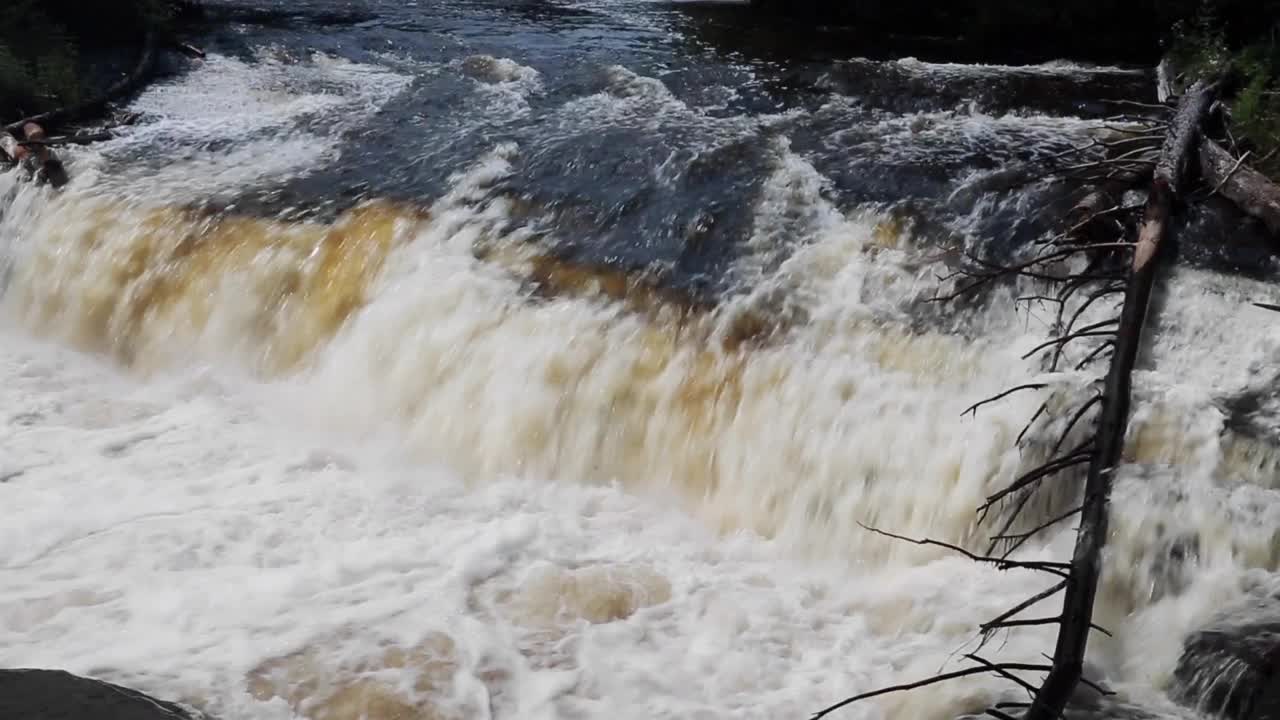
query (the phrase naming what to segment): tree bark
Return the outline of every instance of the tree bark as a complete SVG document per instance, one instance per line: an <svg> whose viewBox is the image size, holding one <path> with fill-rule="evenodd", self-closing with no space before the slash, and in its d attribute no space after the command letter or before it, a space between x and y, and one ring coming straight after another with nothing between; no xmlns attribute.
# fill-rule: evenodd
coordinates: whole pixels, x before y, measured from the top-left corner
<svg viewBox="0 0 1280 720"><path fill-rule="evenodd" d="M1280 236L1280 188L1259 172L1238 161L1223 148L1213 141L1206 139L1200 143L1199 156L1200 171L1205 182L1226 198L1231 201L1242 211L1260 220L1272 235Z"/></svg>
<svg viewBox="0 0 1280 720"><path fill-rule="evenodd" d="M1168 221L1199 135L1202 118L1208 113L1217 85L1198 82L1184 95L1167 134L1155 172L1126 287L1126 294L1115 341L1115 352L1108 372L1084 494L1080 524L1066 587L1059 634L1050 671L1027 714L1026 720L1058 720L1080 681L1092 622L1093 609L1102 567L1101 555L1108 531L1108 507L1115 471L1120 462L1128 423L1131 398L1131 375L1137 358L1158 263L1157 256L1167 231Z"/></svg>

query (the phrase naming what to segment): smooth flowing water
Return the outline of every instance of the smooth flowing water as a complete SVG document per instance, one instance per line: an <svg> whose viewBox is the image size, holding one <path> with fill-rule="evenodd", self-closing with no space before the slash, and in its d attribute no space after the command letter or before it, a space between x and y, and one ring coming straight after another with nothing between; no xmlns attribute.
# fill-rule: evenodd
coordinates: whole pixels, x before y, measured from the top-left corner
<svg viewBox="0 0 1280 720"><path fill-rule="evenodd" d="M1046 374L1022 355L1048 335L1048 310L1013 302L1026 288L1003 287L959 307L932 302L955 250L1016 256L1072 198L1055 182L1005 182L1010 170L1088 140L1112 98L1149 94L1148 72L1064 63L1013 68L838 57L743 24L739 12L633 0L280 3L213 6L224 24L201 39L209 58L150 87L130 104L142 119L115 140L66 153L74 182L61 193L0 175L0 667L61 667L185 701L225 719L424 720L463 718L800 718L844 696L961 667L984 622L1051 584L1044 576L981 567L943 549L892 541L862 526L984 549L1000 518L980 523L975 507L1039 458L1068 420L1050 412L1021 451L1015 438L1045 398L1085 397L1093 373ZM1163 292L1117 496L1098 620L1114 633L1092 641L1093 673L1156 713L1186 717L1163 697L1184 636L1280 565L1274 378L1280 323L1249 301L1275 301L1275 266L1206 215ZM1016 690L998 679L975 678L849 707L842 717L948 720ZM1053 647L1051 628L1031 627L999 637L987 654L1032 663ZM1032 506L1029 522L1069 508L1079 480L1067 475ZM1035 558L1067 558L1074 536L1069 524L1021 552ZM1037 377L1051 386L961 415L971 403Z"/></svg>

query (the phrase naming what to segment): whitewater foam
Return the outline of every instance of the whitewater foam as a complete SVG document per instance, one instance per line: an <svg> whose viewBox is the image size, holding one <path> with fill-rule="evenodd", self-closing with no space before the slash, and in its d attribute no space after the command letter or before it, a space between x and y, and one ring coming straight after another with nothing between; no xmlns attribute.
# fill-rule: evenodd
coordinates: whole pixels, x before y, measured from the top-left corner
<svg viewBox="0 0 1280 720"><path fill-rule="evenodd" d="M524 717L796 717L849 694L933 674L976 646L978 625L1048 585L1044 577L981 567L941 549L890 541L858 524L984 548L993 525L979 523L973 508L1040 457L1066 421L1056 413L1033 426L1022 449L1014 440L1041 402L1085 398L1095 378L1085 373L1044 374L1023 356L1047 331L1010 301L1026 288L1002 288L955 323L919 312L920 302L947 288L909 223L869 209L840 210L815 165L778 140L737 275L742 291L713 308L619 302L633 287L591 267L547 273L554 241L517 221L516 200L494 190L521 170L522 147L501 142L452 178L450 190L425 208L370 201L327 223L206 214L181 205L244 181L306 171L318 156L272 165L201 146L240 131L214 107L195 130L181 106L199 86L241 76L236 61L214 59L201 74L143 98L157 124L73 159L81 170L131 155L153 132L186 137L213 168L188 164L159 179L185 193L182 204L127 162L109 178L84 174L63 196L0 175L0 257L8 264L0 350L0 503L22 509L0 528L0 665L61 666L192 703L226 717L356 720ZM1263 287L1195 270L1173 275L1151 367L1140 374L1129 461L1121 477L1099 616L1117 635L1091 644L1091 659L1120 690L1155 707L1183 632L1205 620L1259 568L1275 569L1274 448L1233 430L1219 396L1257 389L1257 369L1274 355L1275 329L1242 303ZM269 71L312 79L264 94L260 127L306 144L319 118L388 101L407 81L396 73L314 59ZM656 79L607 67L602 91L565 104L556 116L581 132L612 120L644 124L700 117ZM952 718L1008 691L997 679L975 679L851 708L846 717ZM951 145L956 131L980 144L1018 133L1064 134L1074 120L944 116L936 130L886 118L884 127ZM495 105L507 107L539 90L536 71L492 56L472 56ZM1043 626L1000 637L1000 659L1035 662L1053 640ZM1078 475L1061 478L1032 512L1050 518L1078 497ZM1209 326L1220 340L1245 336L1236 361L1218 362L1195 337ZM963 416L964 408L1025 378L1050 385ZM1071 551L1070 525L1024 551L1026 557L1062 559ZM697 120L711 139L758 131L761 119ZM315 88L338 83L339 104Z"/></svg>

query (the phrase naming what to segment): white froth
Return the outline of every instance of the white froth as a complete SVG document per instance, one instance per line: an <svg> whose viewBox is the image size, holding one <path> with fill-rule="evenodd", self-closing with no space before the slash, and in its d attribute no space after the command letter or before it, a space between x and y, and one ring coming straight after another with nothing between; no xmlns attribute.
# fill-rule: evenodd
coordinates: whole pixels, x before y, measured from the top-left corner
<svg viewBox="0 0 1280 720"><path fill-rule="evenodd" d="M251 62L212 53L189 74L177 80L153 84L136 99L130 108L144 115L138 126L122 131L122 138L73 154L75 184L103 194L126 193L155 202L185 202L193 197L212 198L234 194L267 181L298 175L338 158L339 139L409 86L412 78L380 66L364 65L320 54L302 60L289 60L265 50ZM134 169L114 167L109 174L96 172L103 154L127 153L140 146L163 155L163 164L144 163Z"/></svg>
<svg viewBox="0 0 1280 720"><path fill-rule="evenodd" d="M241 718L287 717L281 704L247 697L245 675L262 663L337 636L321 647L323 663L334 668L369 658L385 643L409 647L431 633L444 633L456 644L459 675L436 701L466 707L482 689L504 717L612 716L617 717L775 717L805 714L825 699L938 667L1002 601L993 586L1028 590L1037 578L999 575L955 559L911 569L834 578L820 569L791 570L772 544L744 534L720 540L686 518L614 490L505 478L467 489L445 471L403 464L379 445L348 446L338 437L307 440L291 432L270 391L196 372L141 386L81 357L5 332L0 364L4 408L4 504L23 509L0 529L0 665L52 666L105 677ZM555 614L504 604L501 597L544 587L548 570L605 567L626 583L658 578L654 605L642 600L624 616ZM953 689L911 700L918 716L935 716L971 692ZM547 618L554 618L555 644L542 643ZM871 717L870 707L849 717Z"/></svg>
<svg viewBox="0 0 1280 720"><path fill-rule="evenodd" d="M424 218L395 217L394 245L365 302L289 376L253 382L242 375L291 340L317 342L270 305L296 255L257 247L237 276L194 286L218 306L203 326L158 314L135 327L139 348L175 347L137 364L159 373L146 382L30 336L77 337L70 312L36 328L17 300L116 311L112 270L130 257L149 206L303 171L326 158L311 120L371 112L408 85L402 74L318 57L297 64L267 57L252 65L216 56L194 74L142 96L150 122L137 130L192 152L149 180L141 172L79 178L63 201L0 176L0 258L14 264L0 349L0 505L22 509L0 527L0 665L51 666L92 674L246 720L353 720L373 706L422 718L769 718L802 716L847 695L954 669L982 623L1047 585L1042 576L995 572L937 549L887 542L857 524L985 546L973 508L1032 461L1013 440L1045 396L1018 395L966 418L963 409L1038 371L1021 357L1045 332L1000 298L970 322L971 338L912 323L907 308L944 288L908 227L871 212L844 213L827 199L828 180L780 140L739 275L752 291L710 314L706 339L595 296L532 297L520 272L529 233L514 226L511 202L488 191L518 168L520 147L503 143L460 174ZM1275 328L1239 304L1264 288L1191 270L1174 276L1151 371L1139 375L1131 460L1120 482L1100 617L1119 628L1115 640L1094 642L1091 659L1123 691L1149 700L1160 692L1183 632L1206 619L1252 567L1274 567L1275 502L1243 440L1229 435L1215 393L1248 387L1275 351ZM744 136L763 120L704 118L657 81L616 66L605 71L605 89L560 109L563 128L691 120L709 136ZM947 113L882 121L896 159L954 143L957 132L978 146L1078 130L1075 120ZM947 720L989 702L1009 685L984 678L852 707L844 717ZM452 69L470 73L496 107L515 107L542 88L539 73L508 60L476 55ZM109 208L112 238L95 241L96 216L50 218L109 187L130 199ZM1053 639L1036 627L996 641L1000 660L1035 662ZM1185 576L1158 565L1164 539L1196 535L1197 559ZM761 319L779 326L760 346L734 350L724 338ZM1199 333L1253 337L1231 362L1218 362ZM1067 527L1027 555L1065 558L1073 540ZM1091 377L1066 373L1045 378L1056 392L1082 394ZM265 132L281 155L257 157L253 138ZM478 258L480 248L512 252L508 266ZM244 142L234 151L207 146L227 138ZM323 234L315 226L257 231ZM128 151L128 137L103 151Z"/></svg>

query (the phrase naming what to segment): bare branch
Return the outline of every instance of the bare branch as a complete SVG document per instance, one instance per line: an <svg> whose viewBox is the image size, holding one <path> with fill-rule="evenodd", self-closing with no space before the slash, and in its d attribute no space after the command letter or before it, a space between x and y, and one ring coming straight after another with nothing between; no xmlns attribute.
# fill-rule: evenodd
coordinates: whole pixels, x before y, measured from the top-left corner
<svg viewBox="0 0 1280 720"><path fill-rule="evenodd" d="M1056 454L1070 434L1070 433L1091 407L1101 402L1103 398L1102 394L1097 394L1081 406L1071 418L1066 427L1052 449L1051 454Z"/></svg>
<svg viewBox="0 0 1280 720"><path fill-rule="evenodd" d="M993 672L991 668L984 666L977 666L935 676L919 681L880 689L849 698L816 713L812 716L810 720L818 720L834 712L857 702L879 696L893 693L911 690L965 677L982 674L989 674ZM1049 665L1018 663L1004 663L997 666L1002 669L1008 671L1016 670L1034 672L1045 672L1051 669Z"/></svg>
<svg viewBox="0 0 1280 720"><path fill-rule="evenodd" d="M1016 568L1043 571L1065 577L1063 569L1069 567L1069 563L1064 563L1045 561L1015 561L1004 558L990 557L976 554L960 546L930 539L916 539L894 534L868 526L862 523L857 524L869 531L889 538L922 546L934 546L947 549L962 555L976 562L993 564L1002 570Z"/></svg>
<svg viewBox="0 0 1280 720"><path fill-rule="evenodd" d="M989 497L983 507L986 508L1016 492L1046 477L1050 476L1074 466L1089 462L1091 453L1087 451L1077 451L1044 464L1018 478L1003 490Z"/></svg>
<svg viewBox="0 0 1280 720"><path fill-rule="evenodd" d="M892 686L854 696L828 707L814 714L810 720L818 720L832 713L857 702L883 695L911 690L965 677L981 674L987 674L992 671L984 667L974 667L938 675L916 682Z"/></svg>
<svg viewBox="0 0 1280 720"><path fill-rule="evenodd" d="M1067 585L1065 580L1054 585L1012 608L991 621L982 625L981 628L984 633L996 627L1001 623L1011 618L1059 592Z"/></svg>
<svg viewBox="0 0 1280 720"><path fill-rule="evenodd" d="M1076 370L1081 370L1108 349L1114 349L1115 345L1115 340L1108 339L1097 347L1076 366Z"/></svg>
<svg viewBox="0 0 1280 720"><path fill-rule="evenodd" d="M1128 107L1133 107L1161 111L1167 113L1171 111L1169 105L1145 103L1123 99L1110 99L1108 100L1103 100L1104 103Z"/></svg>
<svg viewBox="0 0 1280 720"><path fill-rule="evenodd" d="M1078 332L1074 332L1042 343L1023 355L1021 359L1027 359L1037 354L1042 351L1055 346L1060 346L1085 337L1095 337L1110 336L1114 335L1114 331L1102 331L1098 330L1088 331L1083 330ZM1118 322L1118 318L1107 322L1107 324L1114 324Z"/></svg>
<svg viewBox="0 0 1280 720"><path fill-rule="evenodd" d="M1035 423L1048 409L1048 401L1046 400L1028 422L1015 440L1015 445L1021 445L1026 435Z"/></svg>
<svg viewBox="0 0 1280 720"><path fill-rule="evenodd" d="M1013 534L1006 534L1008 529L1002 530L1002 534L992 537L993 545L1001 541L1012 542L1011 546L1005 551L1004 556L1010 556L1019 549L1034 536L1043 531L1082 512L1084 506L1080 506L1059 515L1026 532Z"/></svg>
<svg viewBox="0 0 1280 720"><path fill-rule="evenodd" d="M997 395L981 401L971 406L962 413L962 416L972 413L976 418L976 410L981 407L998 401L1004 398L1021 391L1030 390L1039 390L1048 386L1042 383L1036 383L1034 384L1026 384L1012 388Z"/></svg>

